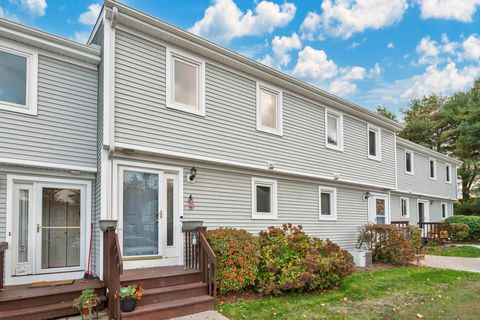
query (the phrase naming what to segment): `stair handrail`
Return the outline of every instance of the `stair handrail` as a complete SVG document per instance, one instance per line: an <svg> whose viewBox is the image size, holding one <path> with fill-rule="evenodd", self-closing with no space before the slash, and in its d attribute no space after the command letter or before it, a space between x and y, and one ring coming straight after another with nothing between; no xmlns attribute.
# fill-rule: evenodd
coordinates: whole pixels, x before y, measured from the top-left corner
<svg viewBox="0 0 480 320"><path fill-rule="evenodd" d="M197 227L198 236L199 240L199 255L200 253L199 262L199 268L203 277L204 282L207 284L208 290L208 294L211 296L216 297L217 289L217 257L213 250L208 242L206 235L206 227Z"/></svg>
<svg viewBox="0 0 480 320"><path fill-rule="evenodd" d="M8 243L6 242L0 242L0 292L3 291L4 287L4 277L5 259L5 252L8 248Z"/></svg>
<svg viewBox="0 0 480 320"><path fill-rule="evenodd" d="M103 251L104 260L103 267L104 273L103 275L105 284L108 291L108 319L121 320L120 302L118 296L118 292L120 288L120 277L123 273L123 260L120 246L118 236L116 232L116 221L110 220L100 221L100 227L104 234L104 244Z"/></svg>

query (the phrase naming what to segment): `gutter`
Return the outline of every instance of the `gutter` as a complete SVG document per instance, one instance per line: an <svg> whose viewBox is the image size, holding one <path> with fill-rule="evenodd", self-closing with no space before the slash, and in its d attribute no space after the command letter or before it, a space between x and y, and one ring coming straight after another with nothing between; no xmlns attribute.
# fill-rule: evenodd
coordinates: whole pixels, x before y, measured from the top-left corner
<svg viewBox="0 0 480 320"><path fill-rule="evenodd" d="M411 149L424 154L429 155L438 159L440 159L446 162L451 163L458 166L462 165L463 162L461 160L451 157L448 156L444 154L428 148L418 144L406 139L399 137L397 137L397 145L400 146L404 147L408 149Z"/></svg>

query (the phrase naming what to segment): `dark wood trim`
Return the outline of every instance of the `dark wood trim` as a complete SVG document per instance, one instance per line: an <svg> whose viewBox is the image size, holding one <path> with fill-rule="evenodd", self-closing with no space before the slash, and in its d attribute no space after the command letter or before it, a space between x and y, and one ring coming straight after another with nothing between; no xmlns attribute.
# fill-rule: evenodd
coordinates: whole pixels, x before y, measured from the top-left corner
<svg viewBox="0 0 480 320"><path fill-rule="evenodd" d="M104 230L104 234L103 238L104 242L103 252L104 260L104 275L103 275L105 284L108 291L108 318L117 320L121 319L121 315L119 299L117 294L120 287L120 277L123 272L123 261L117 233L115 227L109 227Z"/></svg>
<svg viewBox="0 0 480 320"><path fill-rule="evenodd" d="M5 262L5 252L8 248L8 243L6 242L0 242L0 291L3 291L4 286L4 282Z"/></svg>

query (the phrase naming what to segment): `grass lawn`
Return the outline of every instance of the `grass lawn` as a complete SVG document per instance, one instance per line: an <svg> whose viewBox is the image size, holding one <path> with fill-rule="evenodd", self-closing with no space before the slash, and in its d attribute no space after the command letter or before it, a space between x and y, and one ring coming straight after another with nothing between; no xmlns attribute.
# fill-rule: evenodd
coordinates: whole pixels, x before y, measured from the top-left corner
<svg viewBox="0 0 480 320"><path fill-rule="evenodd" d="M303 295L299 294L280 297L269 297L230 303L218 303L216 309L232 319L266 319L270 320L279 319L283 320L298 319L426 319L480 319L480 274L459 271L435 269L423 267L407 267L405 268L392 268L369 272L357 272L346 278L339 288L326 293L308 294Z"/></svg>
<svg viewBox="0 0 480 320"><path fill-rule="evenodd" d="M427 249L426 254L432 255L443 256L461 257L474 258L480 258L480 248L475 247L471 246L447 246L443 247L437 246L428 246Z"/></svg>

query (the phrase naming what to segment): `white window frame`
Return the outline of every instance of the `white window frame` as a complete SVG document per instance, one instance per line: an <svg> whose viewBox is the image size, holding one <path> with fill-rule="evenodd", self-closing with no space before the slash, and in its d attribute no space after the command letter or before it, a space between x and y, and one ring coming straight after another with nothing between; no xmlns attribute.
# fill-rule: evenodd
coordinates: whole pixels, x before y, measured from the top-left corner
<svg viewBox="0 0 480 320"><path fill-rule="evenodd" d="M194 114L201 116L205 116L206 111L205 108L205 61L197 56L187 53L182 50L167 48L166 57L167 55L166 72L166 107ZM174 64L176 60L180 61L183 63L189 64L197 68L197 102L198 104L196 108L188 105L173 101L175 97L174 93L175 89L174 74Z"/></svg>
<svg viewBox="0 0 480 320"><path fill-rule="evenodd" d="M382 152L381 147L381 129L378 127L367 124L367 152L368 158L373 160L380 161L381 161L381 156ZM370 143L369 138L370 140L370 134L369 136L370 131L375 132L376 136L376 142L375 140L377 154L374 156L370 155Z"/></svg>
<svg viewBox="0 0 480 320"><path fill-rule="evenodd" d="M329 187L319 186L318 191L319 216L319 220L322 220L333 221L337 220L337 192L336 188ZM323 193L329 193L330 195L330 203L331 213L329 216L321 214L321 194Z"/></svg>
<svg viewBox="0 0 480 320"><path fill-rule="evenodd" d="M445 179L446 183L451 184L452 184L452 168L450 164L446 163L445 164ZM447 177L447 169L448 167L448 171L449 173Z"/></svg>
<svg viewBox="0 0 480 320"><path fill-rule="evenodd" d="M267 84L261 83L257 81L256 84L256 118L257 130L281 136L283 135L283 97L282 90ZM261 92L262 90L266 91L275 95L276 95L277 115L276 124L277 122L277 129L266 126L263 126L261 116Z"/></svg>
<svg viewBox="0 0 480 320"><path fill-rule="evenodd" d="M274 220L278 218L277 205L277 182L276 180L252 177L251 184L252 211L252 219L259 220ZM271 213L263 212L257 212L256 210L257 206L257 202L256 189L257 186L263 186L271 188Z"/></svg>
<svg viewBox="0 0 480 320"><path fill-rule="evenodd" d="M325 108L325 119L324 123L325 127L325 147L331 149L341 151L343 152L343 114L332 110L327 108ZM338 120L338 145L335 145L328 143L328 116L331 115L337 118Z"/></svg>
<svg viewBox="0 0 480 320"><path fill-rule="evenodd" d="M409 198L407 197L401 197L400 199L401 217L402 218L409 218L410 216ZM407 214L403 215L403 209L402 202L405 201L406 201L406 213Z"/></svg>
<svg viewBox="0 0 480 320"><path fill-rule="evenodd" d="M405 173L410 175L414 175L414 152L410 150L405 149L405 164L404 162L405 168ZM407 153L410 154L411 164L411 171L408 171L407 168Z"/></svg>
<svg viewBox="0 0 480 320"><path fill-rule="evenodd" d="M449 217L448 210L448 206L447 202L441 202L441 219L444 220ZM445 217L444 214L444 207L445 209Z"/></svg>
<svg viewBox="0 0 480 320"><path fill-rule="evenodd" d="M432 158L429 158L428 167L429 174L429 178L432 180L437 180L437 163L436 159ZM434 164L434 175L432 178L431 173L431 164L432 160Z"/></svg>
<svg viewBox="0 0 480 320"><path fill-rule="evenodd" d="M37 99L38 91L37 93L38 83L38 52L26 46L17 44L6 40L0 39L0 50L5 52L24 57L27 59L26 92L26 105L22 105L4 101L0 101L0 110L4 110L9 111L31 115L37 115Z"/></svg>

